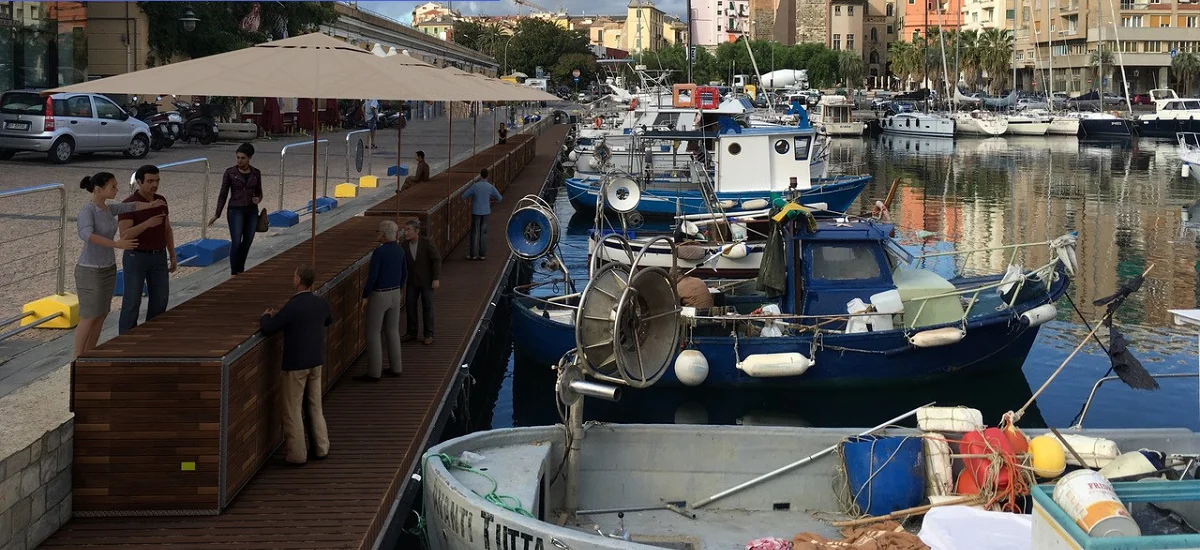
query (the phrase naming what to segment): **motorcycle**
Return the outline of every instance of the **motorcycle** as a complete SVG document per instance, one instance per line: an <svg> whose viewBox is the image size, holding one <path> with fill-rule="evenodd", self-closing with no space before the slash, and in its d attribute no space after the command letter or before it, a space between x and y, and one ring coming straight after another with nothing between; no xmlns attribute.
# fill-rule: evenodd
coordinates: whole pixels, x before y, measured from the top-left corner
<svg viewBox="0 0 1200 550"><path fill-rule="evenodd" d="M199 107L185 101L173 99L172 103L181 115L183 123L180 139L189 143L194 137L201 145L208 145L217 140L219 130L214 120L210 117L203 115Z"/></svg>
<svg viewBox="0 0 1200 550"><path fill-rule="evenodd" d="M167 114L159 112L157 104L148 102L138 102L138 96L133 96L127 110L133 117L144 122L148 125L151 136L150 148L155 151L171 147L176 140L169 134L168 126L170 122Z"/></svg>

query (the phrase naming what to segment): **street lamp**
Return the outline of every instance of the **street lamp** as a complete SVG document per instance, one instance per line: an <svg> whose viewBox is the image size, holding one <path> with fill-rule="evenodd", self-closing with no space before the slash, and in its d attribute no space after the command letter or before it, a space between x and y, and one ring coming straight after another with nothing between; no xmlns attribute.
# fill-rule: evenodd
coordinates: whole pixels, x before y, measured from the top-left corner
<svg viewBox="0 0 1200 550"><path fill-rule="evenodd" d="M186 32L194 31L200 19L195 14L191 7L189 6L185 8L183 16L179 19L182 24L183 28Z"/></svg>
<svg viewBox="0 0 1200 550"><path fill-rule="evenodd" d="M508 73L507 70L507 51L508 47L511 43L511 41L515 35L510 36L506 43L504 50L504 68L503 72L506 77Z"/></svg>

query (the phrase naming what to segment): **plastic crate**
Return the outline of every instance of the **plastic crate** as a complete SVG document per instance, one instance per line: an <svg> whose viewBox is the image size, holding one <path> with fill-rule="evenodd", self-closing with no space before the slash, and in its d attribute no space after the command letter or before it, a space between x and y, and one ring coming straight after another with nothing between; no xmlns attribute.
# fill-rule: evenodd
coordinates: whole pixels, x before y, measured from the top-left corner
<svg viewBox="0 0 1200 550"><path fill-rule="evenodd" d="M1200 549L1200 535L1145 535L1137 537L1089 537L1052 499L1054 484L1045 484L1032 487L1033 506L1032 548L1039 550L1075 549L1086 550L1139 550L1162 549ZM1134 503L1151 502L1159 503L1176 502L1189 502L1200 504L1200 480L1174 481L1115 482L1113 486L1118 497L1127 508Z"/></svg>

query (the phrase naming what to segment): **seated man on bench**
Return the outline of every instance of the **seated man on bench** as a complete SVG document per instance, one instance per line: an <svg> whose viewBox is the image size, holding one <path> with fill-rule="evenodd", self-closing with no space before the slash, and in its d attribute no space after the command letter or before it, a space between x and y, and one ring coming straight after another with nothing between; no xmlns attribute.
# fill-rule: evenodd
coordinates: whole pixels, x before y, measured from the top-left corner
<svg viewBox="0 0 1200 550"><path fill-rule="evenodd" d="M411 187L417 183L426 182L430 181L430 170L429 166L425 160L425 153L418 149L416 156L417 165L413 173L406 177L402 190Z"/></svg>

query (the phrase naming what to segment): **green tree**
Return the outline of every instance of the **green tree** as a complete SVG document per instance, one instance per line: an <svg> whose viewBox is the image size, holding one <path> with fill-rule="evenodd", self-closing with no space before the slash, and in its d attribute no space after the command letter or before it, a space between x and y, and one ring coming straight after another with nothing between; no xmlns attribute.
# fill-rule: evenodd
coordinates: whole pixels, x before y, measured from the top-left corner
<svg viewBox="0 0 1200 550"><path fill-rule="evenodd" d="M584 54L588 56L591 52L588 40L582 31L565 29L550 21L529 18L519 21L509 42L500 41L499 46L506 50L508 72L519 71L529 75L535 74L536 67L540 66L549 71L565 56L572 54ZM556 84L565 85L564 81Z"/></svg>
<svg viewBox="0 0 1200 550"><path fill-rule="evenodd" d="M484 38L485 30L484 25L477 22L471 21L460 20L455 22L451 34L452 42L465 47L481 52L491 54L490 49L485 48L485 42Z"/></svg>
<svg viewBox="0 0 1200 550"><path fill-rule="evenodd" d="M860 85L865 66L863 59L858 53L850 51L842 51L839 57L839 74L844 85L848 88L852 90Z"/></svg>
<svg viewBox="0 0 1200 550"><path fill-rule="evenodd" d="M137 6L145 12L148 20L150 54L147 63L151 65L167 62L178 54L195 58L236 50L267 41L281 29L286 29L287 37L316 31L323 25L335 22L337 18L333 2L195 2L189 5L200 20L192 32L185 31L179 20L187 6L181 3L140 1ZM254 6L259 6L260 24L258 30L243 30L240 25L243 18L250 13Z"/></svg>
<svg viewBox="0 0 1200 550"><path fill-rule="evenodd" d="M573 87L574 83L573 70L580 70L579 85L580 89L585 88L597 79L597 67L595 57L590 54L571 53L561 57L549 70L552 79L557 85Z"/></svg>

